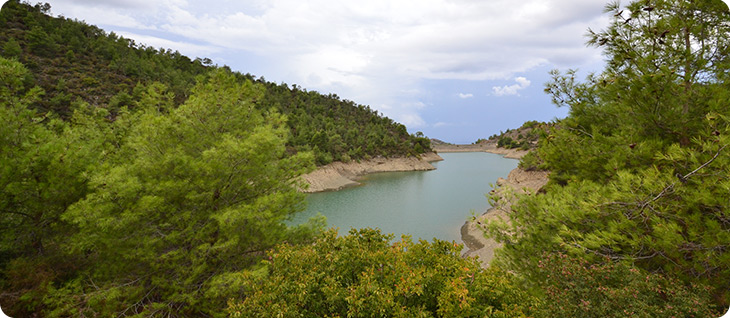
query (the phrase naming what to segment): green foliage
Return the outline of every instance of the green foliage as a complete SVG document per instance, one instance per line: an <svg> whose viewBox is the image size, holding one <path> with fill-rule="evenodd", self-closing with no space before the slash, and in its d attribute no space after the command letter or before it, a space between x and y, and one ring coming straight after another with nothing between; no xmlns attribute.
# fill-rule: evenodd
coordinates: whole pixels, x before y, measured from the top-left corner
<svg viewBox="0 0 730 318"><path fill-rule="evenodd" d="M177 52L149 47L78 21L47 16L51 6L32 6L11 1L5 5L0 13L0 41L4 56L16 56L30 68L37 80L36 84L47 92L47 97L33 106L41 112L52 111L66 119L71 115L70 102L79 99L93 106L109 108L111 120L115 118L119 107L137 104L137 100L125 98L125 94L133 96L135 86L162 82L174 97L174 107L181 105L190 95L196 77L214 69L231 70L226 67L213 66L210 59L190 59ZM291 88L286 84L275 84L248 74L234 73L239 81L254 80L265 87L265 92L255 104L260 111L267 111L272 108L285 115L291 132L287 142L288 153L313 151L318 165L344 159L344 154L353 159L382 156L414 156L430 151L430 141L422 136L409 135L405 127L367 107L347 100L341 100L338 95L306 91L295 85ZM66 81L64 89L55 89L56 83Z"/></svg>
<svg viewBox="0 0 730 318"><path fill-rule="evenodd" d="M2 56L9 58L16 58L20 57L22 53L22 49L19 44L15 39L11 38L3 45L2 50Z"/></svg>
<svg viewBox="0 0 730 318"><path fill-rule="evenodd" d="M147 47L79 21L48 16L51 6L42 4L33 6L10 0L0 11L0 46L3 55L17 60L0 59L0 301L10 316L213 315L224 307L226 298L238 295L241 285L240 272L258 262L266 250L283 240L294 243L308 240L324 223L320 218L300 227L288 228L283 222L303 206L302 194L297 192L296 176L312 168L315 160L320 164L371 157L417 155L431 149L427 137L409 135L405 127L364 106L337 97L276 84L214 66L209 59L190 59L174 51Z"/></svg>
<svg viewBox="0 0 730 318"><path fill-rule="evenodd" d="M540 157L537 151L533 150L524 155L520 160L518 167L519 168L526 171L547 170L543 160Z"/></svg>
<svg viewBox="0 0 730 318"><path fill-rule="evenodd" d="M524 317L535 304L535 300L520 290L510 274L493 267L483 271L475 259L464 259L459 256L460 245L436 240L432 243L421 241L415 244L408 236L392 243L393 235L382 235L377 229L351 230L349 235L340 238L334 230L328 231L311 244L296 246L286 244L278 247L260 267L244 274L246 297L229 302L228 312L231 317L467 317Z"/></svg>
<svg viewBox="0 0 730 318"><path fill-rule="evenodd" d="M80 101L71 102L72 115L68 122L53 118L50 114L38 115L31 107L42 95L42 89L25 87L27 71L19 62L0 58L0 175L0 266L3 309L13 316L126 315L142 313L152 315L210 315L225 306L225 299L237 292L235 273L257 262L265 251L284 239L294 243L307 239L321 227L321 219L293 229L282 223L301 208L303 194L296 191L295 177L313 167L311 153L285 154L285 144L288 134L285 118L274 111L260 112L252 102L263 95L262 86L248 82L241 83L232 75L219 71L202 80L184 105L170 110L172 97L164 85L156 84L139 88L136 93L141 104L132 113L120 102L115 121L109 122L109 112ZM119 100L130 100L120 93Z"/></svg>
<svg viewBox="0 0 730 318"><path fill-rule="evenodd" d="M520 128L520 130L536 128L541 124L540 122L533 120L531 121L526 121Z"/></svg>
<svg viewBox="0 0 730 318"><path fill-rule="evenodd" d="M544 289L547 300L538 307L540 317L666 317L720 317L720 312L711 310L712 305L709 301L709 288L692 283L687 287L675 279L668 278L660 274L648 273L622 263L613 263L609 261L598 264L591 264L584 259L569 257L564 254L544 254L537 266L536 273L541 277L535 281Z"/></svg>
<svg viewBox="0 0 730 318"><path fill-rule="evenodd" d="M58 45L40 26L34 26L26 35L26 40L32 52L38 55L43 56L53 56L58 49Z"/></svg>
<svg viewBox="0 0 730 318"><path fill-rule="evenodd" d="M313 149L318 166L335 161L342 161L345 154L352 160L356 160L380 156L416 156L431 150L430 140L421 134L409 135L406 127L378 114L368 106L358 105L348 100L342 100L335 94L324 95L317 92L302 90L297 86L290 88L285 84L276 84L258 80L267 87L266 95L259 105L263 107L272 107L278 109L287 116L292 133L287 145L292 152Z"/></svg>
<svg viewBox="0 0 730 318"><path fill-rule="evenodd" d="M122 313L129 304L136 304L135 312L159 315L185 315L209 313L223 303L221 297L212 298L208 295L228 295L219 285L210 285L211 280L220 280L220 275L229 275L250 265L257 255L288 236L289 228L282 222L301 208L302 197L291 180L308 169L312 158L306 154L284 157L284 143L288 130L283 126L284 118L272 112L265 115L255 110L251 101L261 97L261 87L248 82L241 85L232 76L217 72L195 87L187 102L167 115L153 112L141 114L139 121L130 131L123 152L134 154L132 158L103 170L91 177L92 192L70 208L63 218L79 227L79 233L73 237L73 248L91 254L95 265L89 273L98 286L96 290L80 300L93 311ZM94 305L99 299L106 299L105 304ZM60 290L61 294L68 292L75 294L76 290Z"/></svg>
<svg viewBox="0 0 730 318"><path fill-rule="evenodd" d="M551 124L542 123L537 121L527 121L519 128L514 130L510 129L497 135L490 136L488 140L491 141L496 141L497 147L509 149L513 149L518 148L526 151L534 148L541 134L551 126ZM478 139L476 144L486 141L483 139Z"/></svg>
<svg viewBox="0 0 730 318"><path fill-rule="evenodd" d="M704 282L715 288L714 294L727 296L724 286L730 283L730 265L728 222L724 212L728 210L727 192L730 187L730 158L726 155L730 132L725 121L719 134L699 143L700 149L683 148L676 145L657 155L654 165L633 171L619 170L606 184L587 180L568 180L566 186L550 186L545 195L523 197L513 209L511 226L493 224L492 234L507 244L502 258L511 266L529 273L536 264L534 256L543 251L557 251L594 260L605 257L615 260L629 260L641 268L651 271L662 271L685 282Z"/></svg>
<svg viewBox="0 0 730 318"><path fill-rule="evenodd" d="M78 269L73 257L67 257L64 251L70 234L75 233L75 227L60 219L69 206L87 195L88 173L94 171L94 167L111 150L105 143L104 137L110 131L97 125L103 120L103 109L89 114L80 112L75 114L70 123L54 119L49 114L41 115L30 109L43 92L37 87L27 89L24 85L27 70L18 62L0 58L0 78L5 85L0 85L0 206L0 254L0 267L3 271L0 288L8 292L0 294L4 309L19 316L27 316L38 309L46 287L57 281L64 281L66 273ZM18 302L18 295L23 302Z"/></svg>
<svg viewBox="0 0 730 318"><path fill-rule="evenodd" d="M507 136L503 136L498 139L498 144L497 142L498 147L510 149L516 146L517 144L512 138Z"/></svg>
<svg viewBox="0 0 730 318"><path fill-rule="evenodd" d="M495 223L490 225L491 236L506 244L497 260L506 267L528 277L538 277L541 252L563 253L609 269L617 262L626 262L642 272L665 274L668 280L687 286L694 282L710 286L710 296L702 294L699 301L726 308L730 301L727 289L730 275L730 223L726 214L729 209L730 165L727 147L730 143L730 115L728 87L730 12L720 1L668 1L634 1L623 8L616 2L606 6L612 22L605 31L589 33L589 43L603 48L609 62L604 73L589 76L585 82L577 82L574 71L552 73L553 79L545 88L557 105L570 107L570 115L545 133L534 156L524 159L523 167L546 167L552 172L545 194L521 197L512 208L511 224ZM694 300L680 297L675 307L689 308Z"/></svg>

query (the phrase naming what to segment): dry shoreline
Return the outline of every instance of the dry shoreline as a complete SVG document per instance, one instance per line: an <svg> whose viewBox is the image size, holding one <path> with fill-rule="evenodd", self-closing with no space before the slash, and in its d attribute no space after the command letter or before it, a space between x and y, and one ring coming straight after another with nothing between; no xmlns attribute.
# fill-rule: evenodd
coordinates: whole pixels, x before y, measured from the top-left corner
<svg viewBox="0 0 730 318"><path fill-rule="evenodd" d="M493 258L495 250L501 247L501 244L484 236L484 227L489 221L498 220L509 222L509 216L514 198L508 197L507 193L525 193L529 191L535 192L547 183L549 171L526 171L516 167L508 174L507 179L499 178L496 182L496 188L494 194L498 197L497 204L473 220L466 221L461 228L461 234L466 250L462 253L462 257L479 257L482 267L486 268ZM466 145L442 144L433 147L436 152L485 152L503 155L505 158L520 159L529 152L518 149L506 149L497 147L496 141Z"/></svg>
<svg viewBox="0 0 730 318"><path fill-rule="evenodd" d="M336 162L320 167L316 170L301 177L304 182L308 184L307 189L301 189L302 192L309 193L339 190L346 187L355 186L360 184L357 180L361 177L368 174L380 172L421 171L433 170L436 168L429 162L440 161L444 159L434 153L421 154L420 158L412 157L390 158L378 158L357 162L353 161L348 163Z"/></svg>
<svg viewBox="0 0 730 318"><path fill-rule="evenodd" d="M494 194L498 197L497 204L473 220L466 221L461 230L462 241L464 242L465 250L462 255L464 257L478 257L483 268L487 267L494 257L495 250L503 245L490 238L484 237L484 228L489 221L498 220L509 222L509 216L514 199L506 194L511 193L516 193L521 194L529 192L535 193L548 182L548 171L528 171L518 168L516 168L509 172L507 179L499 178L496 182L496 187ZM502 149L498 152L489 151L492 149L486 149L481 151L500 154L505 154L505 158L510 158L519 159L528 151Z"/></svg>
<svg viewBox="0 0 730 318"><path fill-rule="evenodd" d="M485 152L502 155L506 158L515 159L521 159L528 151L517 149L512 149L498 148L496 142L486 142L486 143L462 145L446 144L437 145L433 147L434 151L438 153L469 152Z"/></svg>
<svg viewBox="0 0 730 318"><path fill-rule="evenodd" d="M378 158L347 163L333 162L301 177L309 186L299 191L307 193L334 191L347 187L361 185L358 181L364 175L380 172L413 171L423 171L436 169L431 162L444 160L436 153L469 152L485 152L503 155L505 158L520 159L528 152L523 150L498 148L495 143L482 143L484 144L461 145L443 144L432 147L435 152L424 154L419 158L412 157L398 158ZM499 198L497 206L491 208L473 220L466 221L461 228L461 236L466 250L462 253L463 257L478 257L482 266L486 268L493 258L495 250L501 247L499 243L484 236L484 225L491 220L503 220L509 223L509 214L513 203L507 198L506 193L524 193L529 190L535 192L547 183L549 171L526 171L516 167L508 174L507 179L499 178L496 182L496 194Z"/></svg>

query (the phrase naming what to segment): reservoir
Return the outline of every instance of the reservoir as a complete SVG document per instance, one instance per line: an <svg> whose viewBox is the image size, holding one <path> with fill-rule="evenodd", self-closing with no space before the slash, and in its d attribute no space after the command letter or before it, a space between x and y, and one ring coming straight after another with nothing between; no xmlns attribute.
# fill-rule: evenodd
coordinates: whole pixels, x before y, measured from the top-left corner
<svg viewBox="0 0 730 318"><path fill-rule="evenodd" d="M401 234L411 235L414 240L437 238L443 240L461 242L460 229L473 212L478 215L483 213L490 207L486 195L499 177L507 178L508 172L517 167L518 160L504 158L500 155L481 152L471 153L444 153L438 154L445 160L432 163L438 169L430 171L400 172L380 173L369 175L360 181L363 185L332 192L312 193L307 198L308 208L294 218L293 223L299 223L319 213L326 217L328 227L339 227L339 235L344 235L352 228L378 228L385 233L394 233L398 239Z"/></svg>

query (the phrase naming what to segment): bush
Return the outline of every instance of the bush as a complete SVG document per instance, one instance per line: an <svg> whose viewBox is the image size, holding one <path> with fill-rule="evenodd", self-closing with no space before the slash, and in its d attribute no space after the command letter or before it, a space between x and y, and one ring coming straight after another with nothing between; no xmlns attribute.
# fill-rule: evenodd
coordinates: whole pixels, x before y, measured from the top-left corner
<svg viewBox="0 0 730 318"><path fill-rule="evenodd" d="M529 151L526 155L522 157L518 165L520 169L528 171L545 170L545 166L537 151Z"/></svg>
<svg viewBox="0 0 730 318"><path fill-rule="evenodd" d="M499 147L510 149L513 148L516 143L511 137L504 136L499 138L497 145Z"/></svg>
<svg viewBox="0 0 730 318"><path fill-rule="evenodd" d="M325 233L312 244L296 246L282 245L269 255L269 259L259 269L246 272L242 277L245 281L246 298L229 302L228 313L234 317L523 317L537 301L515 285L514 276L495 267L482 271L476 258L465 259L460 257L461 246L454 243L436 240L431 243L422 240L416 243L404 236L400 241L392 242L393 235L383 235L376 229L353 230L346 237L338 237L334 230Z"/></svg>
<svg viewBox="0 0 730 318"><path fill-rule="evenodd" d="M593 265L582 259L570 257L564 254L551 254L545 253L538 266L537 273L542 276L541 285L547 299L540 307L540 315L546 317L719 317L720 313L712 309L713 305L710 301L710 287L694 284L686 286L677 280L657 274L649 273L626 264L607 261L599 265Z"/></svg>

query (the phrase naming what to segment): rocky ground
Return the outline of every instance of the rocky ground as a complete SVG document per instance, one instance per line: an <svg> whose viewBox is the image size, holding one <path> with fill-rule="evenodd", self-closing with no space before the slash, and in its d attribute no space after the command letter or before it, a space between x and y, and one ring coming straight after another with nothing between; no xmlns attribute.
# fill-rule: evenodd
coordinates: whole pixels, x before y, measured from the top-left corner
<svg viewBox="0 0 730 318"><path fill-rule="evenodd" d="M509 216L514 199L507 193L516 193L521 194L529 192L535 193L548 182L548 171L527 171L517 168L511 171L506 179L499 178L496 183L497 187L494 191L499 198L496 205L474 220L466 222L461 229L462 239L464 242L466 251L463 254L464 257L471 257L478 256L482 264L482 267L487 267L494 257L494 253L497 248L501 247L501 244L484 236L484 228L487 223L492 220L501 220L509 222Z"/></svg>
<svg viewBox="0 0 730 318"><path fill-rule="evenodd" d="M352 161L347 163L339 162L334 162L319 168L311 173L302 176L302 179L310 186L300 191L310 193L328 191L335 191L346 187L359 185L358 179L363 176L368 174L380 172L417 171L433 170L436 168L429 162L444 160L434 152L420 155L420 158L413 157L395 158L377 158L368 160Z"/></svg>

